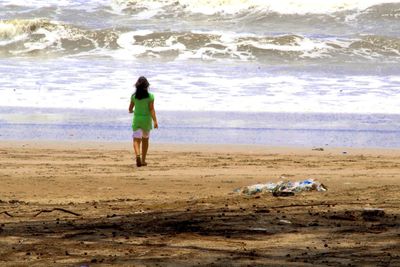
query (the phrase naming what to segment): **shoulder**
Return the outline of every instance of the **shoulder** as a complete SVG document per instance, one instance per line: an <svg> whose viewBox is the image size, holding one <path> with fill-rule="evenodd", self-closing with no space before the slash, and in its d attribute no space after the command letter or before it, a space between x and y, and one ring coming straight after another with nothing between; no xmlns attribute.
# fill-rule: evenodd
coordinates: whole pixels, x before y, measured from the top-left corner
<svg viewBox="0 0 400 267"><path fill-rule="evenodd" d="M131 101L134 101L135 97L135 94L132 94L131 97Z"/></svg>
<svg viewBox="0 0 400 267"><path fill-rule="evenodd" d="M155 97L153 93L149 93L150 102L151 101L153 101Z"/></svg>

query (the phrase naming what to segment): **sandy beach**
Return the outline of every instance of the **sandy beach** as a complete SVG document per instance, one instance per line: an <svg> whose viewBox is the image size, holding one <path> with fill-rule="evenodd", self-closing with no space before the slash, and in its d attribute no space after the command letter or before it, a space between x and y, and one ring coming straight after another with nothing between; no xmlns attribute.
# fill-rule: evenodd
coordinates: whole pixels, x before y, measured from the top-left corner
<svg viewBox="0 0 400 267"><path fill-rule="evenodd" d="M0 266L61 266L76 267L109 266L369 266L400 267L400 1L384 0L278 1L240 0L111 0L18 1L4 0L0 2L0 237ZM146 167L137 168L132 146L132 129L150 130L150 115L154 121ZM319 190L277 191L283 185L296 185ZM251 189L268 188L257 193Z"/></svg>
<svg viewBox="0 0 400 267"><path fill-rule="evenodd" d="M172 145L152 144L147 167L135 168L130 143L36 142L0 142L0 266L105 266L109 265L128 266L212 266L400 266L399 206L400 202L400 150L325 148L321 151L310 148L278 148L257 146L191 145ZM297 181L312 177L328 187L328 192L302 192L289 197L275 197L270 193L247 195L236 193L235 189L258 183L275 182L283 179Z"/></svg>

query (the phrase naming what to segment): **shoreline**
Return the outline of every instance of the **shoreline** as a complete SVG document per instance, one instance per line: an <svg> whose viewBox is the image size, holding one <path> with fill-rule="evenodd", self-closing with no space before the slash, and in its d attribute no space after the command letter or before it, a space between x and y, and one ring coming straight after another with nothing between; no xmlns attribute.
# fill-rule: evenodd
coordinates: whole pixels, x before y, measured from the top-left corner
<svg viewBox="0 0 400 267"><path fill-rule="evenodd" d="M362 115L352 114L261 113L215 112L171 112L163 111L157 113L160 128L153 131L151 139L157 143L178 144L201 144L250 145L296 147L313 147L396 148L400 148L400 115L366 114ZM8 108L2 107L0 111L0 140L28 140L85 141L118 142L131 141L131 118L128 113L120 111L103 112L99 110L32 109L26 108Z"/></svg>
<svg viewBox="0 0 400 267"><path fill-rule="evenodd" d="M400 148L370 147L333 147L327 146L323 147L309 146L277 146L250 144L216 144L162 143L150 140L150 144L149 153L153 152L159 152L167 150L177 152L202 152L225 153L242 153L255 154L259 153L292 154L326 154L326 153L338 155L389 155L400 156ZM97 141L75 140L0 140L0 148L13 148L17 147L42 148L55 149L59 148L66 149L117 149L129 151L133 153L132 141Z"/></svg>

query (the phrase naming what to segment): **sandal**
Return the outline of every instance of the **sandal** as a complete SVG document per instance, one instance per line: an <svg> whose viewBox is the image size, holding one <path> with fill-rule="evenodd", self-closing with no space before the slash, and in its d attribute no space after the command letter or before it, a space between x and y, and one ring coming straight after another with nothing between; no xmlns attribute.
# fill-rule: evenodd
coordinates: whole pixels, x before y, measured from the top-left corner
<svg viewBox="0 0 400 267"><path fill-rule="evenodd" d="M136 163L137 167L141 167L142 165L140 156L137 156L136 159Z"/></svg>
<svg viewBox="0 0 400 267"><path fill-rule="evenodd" d="M142 166L147 166L147 163L146 162L142 162L141 165Z"/></svg>

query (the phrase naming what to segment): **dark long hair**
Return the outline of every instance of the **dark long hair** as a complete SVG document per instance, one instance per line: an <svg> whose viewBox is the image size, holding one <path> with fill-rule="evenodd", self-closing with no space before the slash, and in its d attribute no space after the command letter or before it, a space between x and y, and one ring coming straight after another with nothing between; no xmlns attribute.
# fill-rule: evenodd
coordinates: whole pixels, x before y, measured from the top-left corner
<svg viewBox="0 0 400 267"><path fill-rule="evenodd" d="M135 96L136 99L140 100L149 97L148 86L149 88L149 83L147 79L143 76L140 76L135 85L136 89Z"/></svg>

